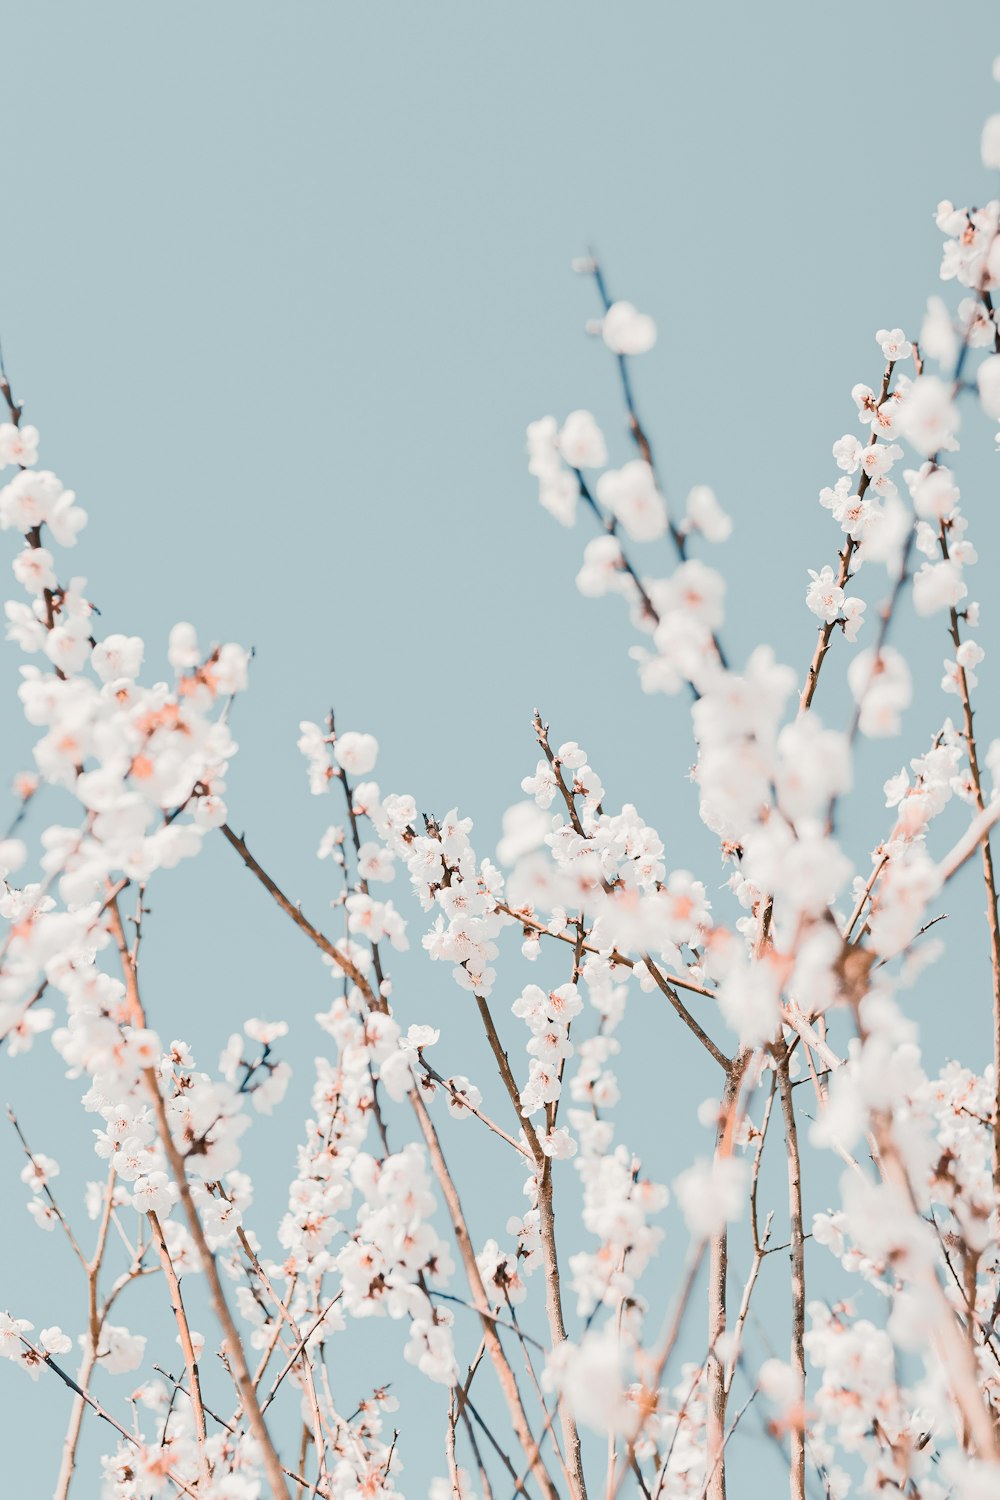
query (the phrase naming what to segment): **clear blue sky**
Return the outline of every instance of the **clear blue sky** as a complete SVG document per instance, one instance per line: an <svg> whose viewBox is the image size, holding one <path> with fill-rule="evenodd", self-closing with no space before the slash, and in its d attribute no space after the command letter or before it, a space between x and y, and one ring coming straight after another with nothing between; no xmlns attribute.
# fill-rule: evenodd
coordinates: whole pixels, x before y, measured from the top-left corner
<svg viewBox="0 0 1000 1500"><path fill-rule="evenodd" d="M174 620L257 647L250 691L233 720L242 749L231 778L231 817L275 875L319 917L330 894L313 852L334 808L309 798L296 742L298 719L326 713L379 736L381 786L414 793L421 808L472 813L486 854L533 761L532 707L587 748L614 805L633 800L667 840L668 858L715 884L722 874L682 776L693 756L683 701L642 698L626 653L632 635L613 601L585 602L572 585L585 535L564 532L538 508L522 454L527 421L587 405L627 457L612 364L582 333L594 292L568 265L593 240L616 293L655 315L660 343L636 368L639 398L674 493L709 482L737 522L729 555L731 640L770 639L803 672L815 631L803 604L806 569L833 559L838 536L815 496L834 476L829 445L855 423L849 388L880 373L877 326L916 327L938 272L934 204L989 196L977 153L981 119L1000 105L991 77L995 8L979 0L948 14L922 0L907 7L633 3L381 4L51 4L2 7L5 224L0 326L8 368L53 466L91 512L77 558L108 629L143 634L152 670ZM150 1015L163 1034L191 1037L207 1066L245 1015L289 1015L296 1079L264 1157L259 1126L246 1148L260 1181L255 1227L265 1241L280 1209L308 1095L328 978L219 842L190 878L160 877L144 947ZM635 1145L649 1055L667 1058L652 1166L667 1177L684 1165L696 1133L692 1110L716 1083L643 996L627 1026L622 1136ZM0 1302L35 1321L80 1329L66 1248L27 1219L12 1140L0 1134L0 1164L11 1213L0 1244ZM64 1180L92 1166L85 1119L45 1043L40 1057L5 1071L4 1089L38 1146L63 1160ZM64 1395L1 1367L10 1493L47 1494ZM982 964L970 957L915 999L933 1047L981 1062L989 1033ZM429 971L418 959L397 967L402 1018L446 1024L447 1067L489 1081L485 1051L443 966ZM501 1233L521 1186L463 1125L452 1147L478 1178L467 1203L477 1234ZM997 556L996 471L989 458L962 463L966 504L981 551ZM441 1470L442 1411L428 1403L426 1424L403 1426L410 1500ZM866 752L876 783L921 749L948 705L933 695L907 719L907 743ZM16 663L9 647L0 664L12 774L29 744L10 709ZM760 1442L732 1492L741 1500L768 1492L770 1451ZM857 804L852 852L861 859L881 824L878 798ZM946 643L923 621L931 685ZM844 699L825 682L819 711L842 723ZM997 699L994 659L984 664L982 700ZM510 1188L499 1212L484 1168ZM997 623L984 611L983 643L1000 645ZM684 1248L673 1218L668 1267ZM510 993L529 976L510 960ZM371 1375L385 1376L376 1332ZM965 887L973 925L979 891Z"/></svg>

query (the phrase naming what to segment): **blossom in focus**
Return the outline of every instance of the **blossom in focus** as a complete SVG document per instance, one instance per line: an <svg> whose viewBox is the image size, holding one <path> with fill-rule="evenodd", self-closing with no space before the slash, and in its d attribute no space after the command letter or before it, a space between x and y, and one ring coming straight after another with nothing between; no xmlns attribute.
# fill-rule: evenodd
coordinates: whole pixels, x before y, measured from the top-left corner
<svg viewBox="0 0 1000 1500"><path fill-rule="evenodd" d="M908 358L912 352L912 344L906 340L903 330L899 327L889 330L882 328L877 331L875 338L885 358L892 363Z"/></svg>

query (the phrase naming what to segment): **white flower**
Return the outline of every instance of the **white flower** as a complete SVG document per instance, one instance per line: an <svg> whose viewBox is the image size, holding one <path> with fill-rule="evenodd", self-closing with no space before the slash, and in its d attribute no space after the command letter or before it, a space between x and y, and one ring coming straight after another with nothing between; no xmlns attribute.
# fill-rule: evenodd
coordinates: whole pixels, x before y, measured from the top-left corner
<svg viewBox="0 0 1000 1500"><path fill-rule="evenodd" d="M938 611L956 606L968 593L967 585L963 581L961 569L955 561L949 558L935 563L924 563L913 578L913 589L914 607L919 615L927 616Z"/></svg>
<svg viewBox="0 0 1000 1500"><path fill-rule="evenodd" d="M358 871L360 878L368 882L388 883L394 879L395 872L394 857L391 851L372 841L362 843L358 852Z"/></svg>
<svg viewBox="0 0 1000 1500"><path fill-rule="evenodd" d="M719 504L714 492L710 487L703 485L693 487L688 496L686 517L688 529L695 529L700 531L708 541L721 543L729 537L732 531L732 520Z"/></svg>
<svg viewBox="0 0 1000 1500"><path fill-rule="evenodd" d="M529 460L528 468L529 473L540 479L559 470L560 458L557 443L557 423L555 418L550 415L529 424L526 431Z"/></svg>
<svg viewBox="0 0 1000 1500"><path fill-rule="evenodd" d="M33 1193L41 1193L51 1180L60 1174L59 1164L55 1160L43 1153L36 1152L20 1172L20 1180L30 1187Z"/></svg>
<svg viewBox="0 0 1000 1500"><path fill-rule="evenodd" d="M621 592L632 586L623 573L624 566L621 547L616 537L608 534L602 534L588 542L584 550L584 560L576 578L577 587L585 597L596 598L611 592Z"/></svg>
<svg viewBox="0 0 1000 1500"><path fill-rule="evenodd" d="M453 1387L458 1378L458 1366L456 1361L451 1326L440 1320L434 1323L427 1317L415 1317L410 1324L409 1339L404 1349L404 1358L416 1366L432 1381Z"/></svg>
<svg viewBox="0 0 1000 1500"><path fill-rule="evenodd" d="M31 467L37 463L39 436L38 429L30 425L15 426L12 422L0 423L0 468L15 464L25 468Z"/></svg>
<svg viewBox="0 0 1000 1500"><path fill-rule="evenodd" d="M956 650L956 662L966 672L973 669L985 659L985 652L978 642L968 638Z"/></svg>
<svg viewBox="0 0 1000 1500"><path fill-rule="evenodd" d="M944 368L950 369L954 366L959 347L957 335L948 309L942 298L932 295L928 300L927 307L920 334L920 346L924 355L936 361Z"/></svg>
<svg viewBox="0 0 1000 1500"><path fill-rule="evenodd" d="M578 1423L600 1433L618 1433L628 1436L634 1432L638 1415L637 1405L629 1400L622 1341L613 1320L600 1328L585 1332L579 1346L566 1340L550 1354L543 1379L545 1387L558 1389Z"/></svg>
<svg viewBox="0 0 1000 1500"><path fill-rule="evenodd" d="M353 775L367 775L374 769L378 752L378 742L372 735L355 731L337 733L333 748L334 758L343 769Z"/></svg>
<svg viewBox="0 0 1000 1500"><path fill-rule="evenodd" d="M983 360L977 371L977 382L981 404L987 415L994 420L1000 420L1000 354L992 354Z"/></svg>
<svg viewBox="0 0 1000 1500"><path fill-rule="evenodd" d="M32 1198L27 1205L27 1210L38 1227L47 1232L53 1232L58 1221L54 1208L43 1198Z"/></svg>
<svg viewBox="0 0 1000 1500"><path fill-rule="evenodd" d="M60 1354L68 1352L72 1347L72 1341L57 1324L51 1327L42 1329L39 1336L39 1341L42 1347L50 1354Z"/></svg>
<svg viewBox="0 0 1000 1500"><path fill-rule="evenodd" d="M68 548L74 546L79 531L86 525L87 515L83 509L75 504L75 494L71 491L63 491L52 504L47 520L50 532L57 545Z"/></svg>
<svg viewBox="0 0 1000 1500"><path fill-rule="evenodd" d="M934 375L923 375L914 381L900 407L898 422L900 432L923 457L930 457L941 450L951 450L957 447L955 435L959 426L959 414L953 400L950 386Z"/></svg>
<svg viewBox="0 0 1000 1500"><path fill-rule="evenodd" d="M142 666L144 644L141 638L115 634L107 637L96 645L92 651L91 660L94 669L103 682L112 682L120 679L135 680Z"/></svg>
<svg viewBox="0 0 1000 1500"><path fill-rule="evenodd" d="M945 467L924 464L919 471L907 470L904 475L917 515L926 521L939 521L953 512L960 498L960 493L951 470ZM937 552L936 538L933 545Z"/></svg>
<svg viewBox="0 0 1000 1500"><path fill-rule="evenodd" d="M742 1045L756 1047L773 1037L780 1023L779 984L772 965L739 962L733 964L723 978L719 991L719 1005L726 1022L736 1033ZM822 898L829 894L824 886Z"/></svg>
<svg viewBox="0 0 1000 1500"><path fill-rule="evenodd" d="M837 583L832 566L826 564L819 573L810 569L809 574L811 581L806 594L806 603L811 612L826 623L831 623L839 617L844 600L844 591Z"/></svg>
<svg viewBox="0 0 1000 1500"><path fill-rule="evenodd" d="M12 569L17 580L28 593L36 596L55 588L57 583L52 554L45 548L27 546L13 558Z"/></svg>
<svg viewBox="0 0 1000 1500"><path fill-rule="evenodd" d="M894 648L886 646L877 655L871 650L862 652L853 658L848 669L848 683L860 710L859 728L868 737L883 737L899 733L901 712L909 705L912 695L911 678L907 662Z"/></svg>
<svg viewBox="0 0 1000 1500"><path fill-rule="evenodd" d="M843 628L845 638L852 643L856 642L860 631L867 606L865 602L859 598L852 596L845 599L843 606L844 623Z"/></svg>
<svg viewBox="0 0 1000 1500"><path fill-rule="evenodd" d="M858 438L851 434L845 434L832 445L832 454L838 467L848 475L853 475L859 467L864 451L864 447Z"/></svg>
<svg viewBox="0 0 1000 1500"><path fill-rule="evenodd" d="M91 653L91 648L87 637L85 624L77 620L64 625L59 623L46 633L44 650L50 661L60 670L69 675L73 675L83 667Z"/></svg>
<svg viewBox="0 0 1000 1500"><path fill-rule="evenodd" d="M512 866L525 855L533 852L542 846L546 835L551 829L551 817L533 801L522 801L510 807L504 812L502 820L502 837L497 846L496 855L501 865Z"/></svg>
<svg viewBox="0 0 1000 1500"><path fill-rule="evenodd" d="M50 471L26 471L16 475L0 492L0 528L11 528L26 533L50 520L64 491L58 477Z"/></svg>
<svg viewBox="0 0 1000 1500"><path fill-rule="evenodd" d="M602 468L607 463L607 450L604 438L591 413L585 410L577 410L570 413L558 435L558 446L561 456L572 469Z"/></svg>
<svg viewBox="0 0 1000 1500"><path fill-rule="evenodd" d="M566 1127L559 1127L541 1137L541 1144L544 1154L548 1157L559 1160L569 1159L577 1153L577 1143L572 1137Z"/></svg>
<svg viewBox="0 0 1000 1500"><path fill-rule="evenodd" d="M151 1171L148 1175L139 1177L133 1184L132 1206L140 1213L154 1213L161 1214L169 1212L175 1197L176 1190L164 1171Z"/></svg>
<svg viewBox="0 0 1000 1500"><path fill-rule="evenodd" d="M636 355L649 351L656 343L656 327L652 317L640 313L630 302L618 301L609 308L603 320L601 331L604 341L613 352L620 355Z"/></svg>
<svg viewBox="0 0 1000 1500"><path fill-rule="evenodd" d="M981 137L981 154L983 165L988 169L1000 169L1000 114L994 114L987 119L983 127Z"/></svg>
<svg viewBox="0 0 1000 1500"><path fill-rule="evenodd" d="M478 1109L482 1102L482 1092L464 1075L456 1075L449 1078L446 1093L448 1111L456 1119L468 1118L472 1112Z"/></svg>
<svg viewBox="0 0 1000 1500"><path fill-rule="evenodd" d="M194 626L187 622L179 622L170 631L168 647L168 659L171 666L175 671L182 672L197 666L202 661Z"/></svg>
<svg viewBox="0 0 1000 1500"><path fill-rule="evenodd" d="M145 1336L130 1334L126 1327L105 1324L101 1336L98 1357L100 1364L110 1374L127 1373L139 1367L145 1354L146 1340Z"/></svg>
<svg viewBox="0 0 1000 1500"><path fill-rule="evenodd" d="M698 559L689 559L677 567L663 588L662 595L664 617L654 637L660 646L662 637L666 637L662 649L668 648L669 636L677 627L671 617L679 612L709 630L719 629L724 620L725 580L721 574Z"/></svg>
<svg viewBox="0 0 1000 1500"><path fill-rule="evenodd" d="M320 726L311 721L299 721L300 736L296 746L308 762L308 774L310 789L314 795L320 795L328 791L334 773L329 754L328 740Z"/></svg>
<svg viewBox="0 0 1000 1500"><path fill-rule="evenodd" d="M875 336L884 356L888 361L895 362L908 358L912 352L912 344L906 340L903 330L899 327L889 330L883 329L878 330Z"/></svg>
<svg viewBox="0 0 1000 1500"><path fill-rule="evenodd" d="M277 1104L281 1102L285 1095L292 1076L292 1070L287 1062L282 1061L270 1070L262 1081L254 1084L251 1089L251 1101L256 1113L270 1115Z"/></svg>
<svg viewBox="0 0 1000 1500"><path fill-rule="evenodd" d="M644 460L638 459L627 463L619 470L609 470L600 477L597 484L597 498L611 510L624 527L630 538L635 541L651 541L663 536L667 527L667 514L665 502L657 490L652 470Z"/></svg>
<svg viewBox="0 0 1000 1500"><path fill-rule="evenodd" d="M427 1500L479 1500L478 1493L475 1489L468 1471L462 1467L456 1470L458 1481L457 1490L452 1479L439 1476L434 1477L431 1481Z"/></svg>
<svg viewBox="0 0 1000 1500"><path fill-rule="evenodd" d="M850 747L845 736L834 730L824 729L814 712L800 716L782 728L777 740L778 762L774 775L775 786L782 811L795 823L807 817L818 817L825 812L830 799L849 790L853 781Z"/></svg>
<svg viewBox="0 0 1000 1500"><path fill-rule="evenodd" d="M33 1324L27 1320L13 1318L8 1312L0 1312L0 1358L20 1360L23 1349L20 1336L32 1330Z"/></svg>
<svg viewBox="0 0 1000 1500"><path fill-rule="evenodd" d="M748 1165L739 1158L719 1156L710 1161L701 1160L681 1174L675 1181L677 1197L690 1233L697 1239L706 1239L723 1227L725 1223L739 1217L745 1205L748 1180Z"/></svg>
<svg viewBox="0 0 1000 1500"><path fill-rule="evenodd" d="M539 482L539 499L544 508L562 525L569 527L575 523L577 506L580 494L580 486L576 475L568 470L562 470L552 474L545 475Z"/></svg>

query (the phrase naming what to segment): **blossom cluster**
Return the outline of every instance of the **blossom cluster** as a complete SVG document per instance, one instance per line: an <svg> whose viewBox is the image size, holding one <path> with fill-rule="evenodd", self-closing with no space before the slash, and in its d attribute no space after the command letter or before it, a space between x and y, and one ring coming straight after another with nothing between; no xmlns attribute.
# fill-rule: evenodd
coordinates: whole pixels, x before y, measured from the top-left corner
<svg viewBox="0 0 1000 1500"><path fill-rule="evenodd" d="M627 603L641 688L690 703L691 791L724 875L681 853L595 769L579 742L551 737L542 715L493 859L476 850L469 816L419 812L415 795L382 791L374 734L302 719L298 737L310 791L339 805L317 846L337 936L309 920L228 823L231 700L248 688L249 653L233 643L203 647L187 622L169 633L164 680L149 681L141 637L106 633L83 578L65 572L87 514L51 471L2 371L0 529L20 535L6 616L35 763L15 781L20 812L0 847L0 1041L15 1060L47 1033L62 1070L78 1084L98 1167L80 1197L87 1250L54 1143L11 1113L31 1221L79 1263L87 1293L73 1329L15 1301L0 1316L0 1358L71 1393L56 1494L69 1495L84 1420L104 1424L100 1487L107 1500L397 1496L415 1424L439 1432L443 1458L432 1496L620 1494L724 1500L752 1406L788 1470L791 1500L805 1500L814 1469L826 1494L981 1500L1000 1484L1000 923L990 833L1000 814L1000 739L977 743L981 610L972 593L978 556L960 500L961 443L983 418L1000 424L1000 207L940 204L941 278L966 290L955 311L935 296L916 326L877 328L878 373L849 390L818 515L838 550L808 574L802 648L734 643L722 564L734 521L704 482L677 507L636 407L631 361L656 347L654 319L611 294L595 260L577 263L602 302L591 324L622 391L630 449L618 455L589 410L530 424L527 463L544 508L568 529L585 515L598 533L584 544L575 583L587 599L616 594ZM313 1088L278 1222L268 1226L252 1181L257 1130L289 1102L288 1021L243 1016L213 1067L199 1038L166 1040L144 990L147 894L213 838L230 847L318 959ZM912 987L943 956L939 901L970 859L985 886L993 1055L982 1067L925 1063ZM636 1004L660 1006L715 1081L690 1130L694 1161L659 1183L662 1060L630 1055ZM380 1317L423 1397L390 1429L396 1395L353 1389L352 1351ZM880 772L885 820L859 843L843 814L867 759L898 738ZM917 684L901 628L911 614L910 634L946 654L928 723L915 727ZM521 1213L489 1192L467 1218L457 1159L489 1177L502 1155L522 1186ZM761 1335L757 1313L779 1249L790 1256L780 1342ZM468 1074L449 1070L457 1037L473 1024L485 1048ZM422 993L409 978L422 956L446 965L454 982ZM142 1297L154 1283L177 1336L172 1360ZM816 702L838 668L848 685L849 723ZM37 797L54 809L34 847L18 835ZM984 164L1000 168L1000 115L983 131ZM684 1269L671 1293L658 1273L668 1254ZM696 1338L686 1332L707 1289L707 1312Z"/></svg>

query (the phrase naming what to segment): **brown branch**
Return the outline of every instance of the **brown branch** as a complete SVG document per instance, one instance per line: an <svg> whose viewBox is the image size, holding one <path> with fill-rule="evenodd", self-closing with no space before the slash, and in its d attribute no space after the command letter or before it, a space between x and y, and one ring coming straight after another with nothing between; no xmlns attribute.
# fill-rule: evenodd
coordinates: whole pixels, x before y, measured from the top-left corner
<svg viewBox="0 0 1000 1500"><path fill-rule="evenodd" d="M205 1450L207 1432L198 1365L179 1282L159 1218L155 1211L150 1211L147 1216L159 1253L162 1267L170 1292L171 1307L178 1329L178 1335L190 1387L189 1395L194 1417L196 1443L198 1451L199 1472L205 1481L211 1476Z"/></svg>
<svg viewBox="0 0 1000 1500"><path fill-rule="evenodd" d="M667 514L667 530L679 562L687 561L687 538L673 518L667 499L667 495L655 462L651 444L639 417L632 386L628 356L616 352L615 357L619 372L629 429L641 457L649 466L657 489L663 498ZM606 314L612 304L602 268L595 257L591 256L591 271ZM713 632L711 637L723 668L728 664L719 637ZM618 521L614 519L605 525L613 535L616 530ZM647 605L655 621L659 618L652 606ZM693 683L688 683L696 699L699 695ZM631 565L627 565L627 570L638 582ZM646 604L645 590L641 594ZM595 513L600 514L595 504Z"/></svg>
<svg viewBox="0 0 1000 1500"><path fill-rule="evenodd" d="M643 960L657 986L667 998L680 1018L722 1069L728 1073L733 1065L733 1059L728 1058L707 1034L680 999L676 992L649 955L645 953Z"/></svg>
<svg viewBox="0 0 1000 1500"><path fill-rule="evenodd" d="M1000 921L996 881L989 834L986 829L980 843L983 878L986 891L986 914L989 933L991 963L994 1084L994 1113L992 1159L993 1192L1000 1196ZM963 713L963 724L970 775L977 809L982 814L986 809L974 730L974 716L967 673L964 667L956 662ZM962 642L958 613L953 605L950 609L950 634L957 654ZM949 552L946 527L942 519L939 530L939 546L943 559L948 560Z"/></svg>
<svg viewBox="0 0 1000 1500"><path fill-rule="evenodd" d="M564 1458L553 1425L557 1409L565 1405L558 1395L552 1409L549 1409L533 1364L528 1340L520 1339L521 1349L527 1373L544 1418L544 1426L537 1440L540 1447L547 1434L551 1433L553 1448L561 1471L571 1493L576 1493L576 1486L582 1482L582 1476L570 1471ZM512 1319L516 1316L512 1307L510 1307ZM526 1469L524 1477L528 1477Z"/></svg>
<svg viewBox="0 0 1000 1500"><path fill-rule="evenodd" d="M227 1359L254 1437L260 1446L264 1466L275 1500L290 1500L281 1463L261 1413L238 1331L227 1303L214 1255L208 1245L187 1177L184 1158L174 1141L156 1070L148 1067L143 1072L143 1079L153 1104L160 1140L179 1192L184 1213L206 1277L211 1304L222 1331ZM146 1019L139 992L136 970L132 963L117 902L113 899L108 908L112 930L120 954L129 1010L135 1025L145 1027Z"/></svg>
<svg viewBox="0 0 1000 1500"><path fill-rule="evenodd" d="M538 1204L546 1293L546 1310L554 1349L564 1343L567 1337L562 1310L560 1276L556 1240L551 1157L544 1160L538 1182ZM574 1500L586 1500L587 1493L579 1432L567 1402L560 1396L557 1401L566 1452L567 1480Z"/></svg>
<svg viewBox="0 0 1000 1500"><path fill-rule="evenodd" d="M555 1226L551 1161L545 1154L534 1126L522 1107L519 1090L486 1000L476 994L477 1007L502 1080L507 1091L516 1116L526 1135L534 1160L538 1194L539 1224L546 1291L546 1309L553 1349L558 1348L567 1338L561 1302L561 1289ZM558 1403L569 1472L567 1476L573 1500L586 1500L587 1494L578 1429L566 1402L560 1399Z"/></svg>
<svg viewBox="0 0 1000 1500"><path fill-rule="evenodd" d="M428 1149L429 1156L451 1218L455 1239L463 1264L473 1300L482 1320L484 1341L506 1399L514 1431L528 1459L529 1465L549 1500L558 1500L558 1492L538 1452L538 1444L532 1436L513 1371L504 1352L494 1323L456 1186L445 1161L435 1128L416 1085L409 1096Z"/></svg>
<svg viewBox="0 0 1000 1500"><path fill-rule="evenodd" d="M102 1309L98 1307L99 1278L105 1252L112 1215L116 1175L113 1165L109 1170L104 1206L93 1255L87 1265L88 1293L88 1338L78 1376L83 1392L87 1391L98 1356L99 1341L104 1322L119 1291L127 1281L112 1289ZM66 1500L75 1468L77 1450L87 1404L83 1396L75 1396L63 1444L59 1472L52 1500Z"/></svg>
<svg viewBox="0 0 1000 1500"><path fill-rule="evenodd" d="M816 647L808 670L806 682L800 697L799 714L805 713L811 706L817 687L820 673L838 621L824 622L819 628ZM851 563L858 543L848 536L839 557L837 587L845 588L851 576ZM890 361L884 374L880 395L876 405L879 410L887 399L894 365ZM871 481L870 477L863 468L854 498L859 501L863 500ZM872 434L870 446L878 442L877 434Z"/></svg>
<svg viewBox="0 0 1000 1500"><path fill-rule="evenodd" d="M477 1310L488 1312L489 1306L456 1187L446 1163L434 1126L416 1083L408 1095L427 1146L432 1167L448 1208L456 1241ZM227 824L221 828L231 846L239 853L245 864L285 913L314 945L336 963L360 989L371 1009L386 1012L388 1007L382 996L376 997L363 975L288 899L259 863L249 853L244 839L235 835ZM535 1447L514 1375L495 1329L488 1319L483 1319L487 1348L506 1399L515 1433L527 1453ZM557 1493L544 1464L536 1457L532 1464L537 1478L550 1500L557 1500Z"/></svg>
<svg viewBox="0 0 1000 1500"><path fill-rule="evenodd" d="M789 1051L782 1038L774 1049L784 1126L788 1173L792 1312L791 1363L796 1379L799 1409L790 1425L791 1460L790 1477L790 1500L805 1500L805 1387L806 1377L804 1347L805 1301L805 1282L800 1159L792 1089L789 1070Z"/></svg>
<svg viewBox="0 0 1000 1500"><path fill-rule="evenodd" d="M709 1353L707 1363L707 1452L711 1470L708 1491L709 1500L726 1500L725 1426L728 1397L725 1375L725 1364L720 1351L726 1331L727 1319L728 1228L724 1225L711 1236L709 1258L708 1313ZM731 1155L741 1085L752 1054L744 1048L734 1059L727 1073L722 1099L716 1142L716 1156Z"/></svg>
<svg viewBox="0 0 1000 1500"><path fill-rule="evenodd" d="M639 1417L635 1431L629 1440L625 1459L610 1489L612 1498L618 1494L632 1466L636 1448L648 1420L658 1409L661 1387L666 1369L678 1341L683 1323L705 1255L706 1242L702 1242L693 1249L668 1328L662 1341L651 1374L644 1379L639 1398Z"/></svg>
<svg viewBox="0 0 1000 1500"><path fill-rule="evenodd" d="M550 767L575 831L582 838L588 838L580 819L572 788L568 786L561 770L561 764L551 748L549 740L549 726L544 724L537 708L532 716L536 738ZM683 1004L673 988L668 984L648 954L642 956L656 984L666 996L677 1013L718 1064L727 1071L732 1063L715 1044ZM603 880L605 892L610 892L611 887Z"/></svg>
<svg viewBox="0 0 1000 1500"><path fill-rule="evenodd" d="M89 1404L88 1395L90 1382L97 1359L97 1344L91 1339L84 1354L78 1374L79 1388L75 1394L61 1454L60 1467L52 1500L66 1500L75 1470L77 1452L84 1414Z"/></svg>
<svg viewBox="0 0 1000 1500"><path fill-rule="evenodd" d="M282 1321L287 1322L301 1351L307 1340L325 1318L330 1309L339 1299L340 1294L320 1316L304 1340L300 1340L300 1331L288 1308L294 1287L294 1279L287 1298L283 1301L278 1294L254 1250L241 1223L236 1229L237 1238L250 1266L278 1313L274 1337L269 1344L264 1357L252 1378L252 1385L256 1393L271 1353L279 1342L286 1347L281 1337ZM306 1356L302 1361L305 1390L313 1422L313 1439L321 1475L326 1473L326 1445L323 1435L323 1423L312 1364ZM277 1387L298 1356L294 1354L261 1408L262 1416L276 1393ZM221 1183L217 1183L213 1190L226 1201L231 1201Z"/></svg>
<svg viewBox="0 0 1000 1500"><path fill-rule="evenodd" d="M856 903L855 907L842 932L842 936L845 942L849 940L856 924L860 918L879 876L889 860L889 855L883 852L878 859L866 884Z"/></svg>
<svg viewBox="0 0 1000 1500"><path fill-rule="evenodd" d="M228 824L223 824L220 831L240 856L244 863L269 893L278 905L326 956L331 959L362 993L371 1009L385 1012L386 1004L381 995L376 996L369 982L353 962L307 919L296 904L292 903L251 854L243 837L236 835Z"/></svg>
<svg viewBox="0 0 1000 1500"><path fill-rule="evenodd" d="M554 775L555 780L568 813L571 825L580 837L586 839L587 835L581 822L572 791L567 785L561 773L561 764L552 749L549 740L549 726L543 723L537 707L534 711L532 721L537 741Z"/></svg>
<svg viewBox="0 0 1000 1500"><path fill-rule="evenodd" d="M88 1390L82 1387L42 1349L37 1348L22 1336L19 1336L22 1344L34 1357L38 1363L43 1363L75 1394L77 1398L91 1408L99 1418L108 1424L133 1447L137 1448L141 1447L141 1441L114 1418ZM197 1500L197 1494L179 1477L173 1471L169 1471L167 1477L185 1494Z"/></svg>
<svg viewBox="0 0 1000 1500"><path fill-rule="evenodd" d="M418 1058L419 1064L423 1069L427 1077L442 1087L452 1100L470 1112L495 1134L528 1160L532 1160L531 1153L481 1110L472 1104L468 1098L456 1089L453 1083L438 1072L421 1054Z"/></svg>
<svg viewBox="0 0 1000 1500"><path fill-rule="evenodd" d="M527 909L517 909L498 901L495 908L512 917L520 924L541 936L547 936L585 952L605 958L614 966L620 966L630 969L635 968L635 961L613 948L610 953L582 940L577 935L564 932L552 932L548 926L531 915ZM688 978L660 970L666 980L673 986L713 1000L717 999L716 992Z"/></svg>
<svg viewBox="0 0 1000 1500"><path fill-rule="evenodd" d="M154 1365L154 1370L168 1380L177 1392L190 1398L190 1394L181 1381L159 1365ZM210 1407L206 1406L205 1411L209 1417L225 1430L232 1434L236 1435L238 1431L237 1426L222 1417ZM310 1492L314 1492L313 1486L301 1473L289 1468L283 1468L283 1473L300 1487L309 1486Z"/></svg>
<svg viewBox="0 0 1000 1500"><path fill-rule="evenodd" d="M760 1269L766 1256L773 1214L768 1212L762 1233L759 1226L757 1202L761 1164L777 1085L777 1076L774 1072L758 1138L751 1177L750 1206L751 1229L754 1252L750 1272L746 1280L734 1328L731 1348L729 1352L724 1380L727 1396L731 1389L741 1352L742 1336Z"/></svg>
<svg viewBox="0 0 1000 1500"><path fill-rule="evenodd" d="M12 1108L8 1104L7 1114L28 1160L41 1184L41 1190L82 1266L89 1277L89 1264L81 1249L46 1180L43 1172L39 1167Z"/></svg>
<svg viewBox="0 0 1000 1500"><path fill-rule="evenodd" d="M285 1365L275 1380L269 1393L261 1408L262 1414L266 1411L274 1399L280 1386L305 1350L309 1340L323 1322L342 1296L342 1292L336 1295L319 1314L304 1335L299 1336L297 1343L288 1357Z"/></svg>

